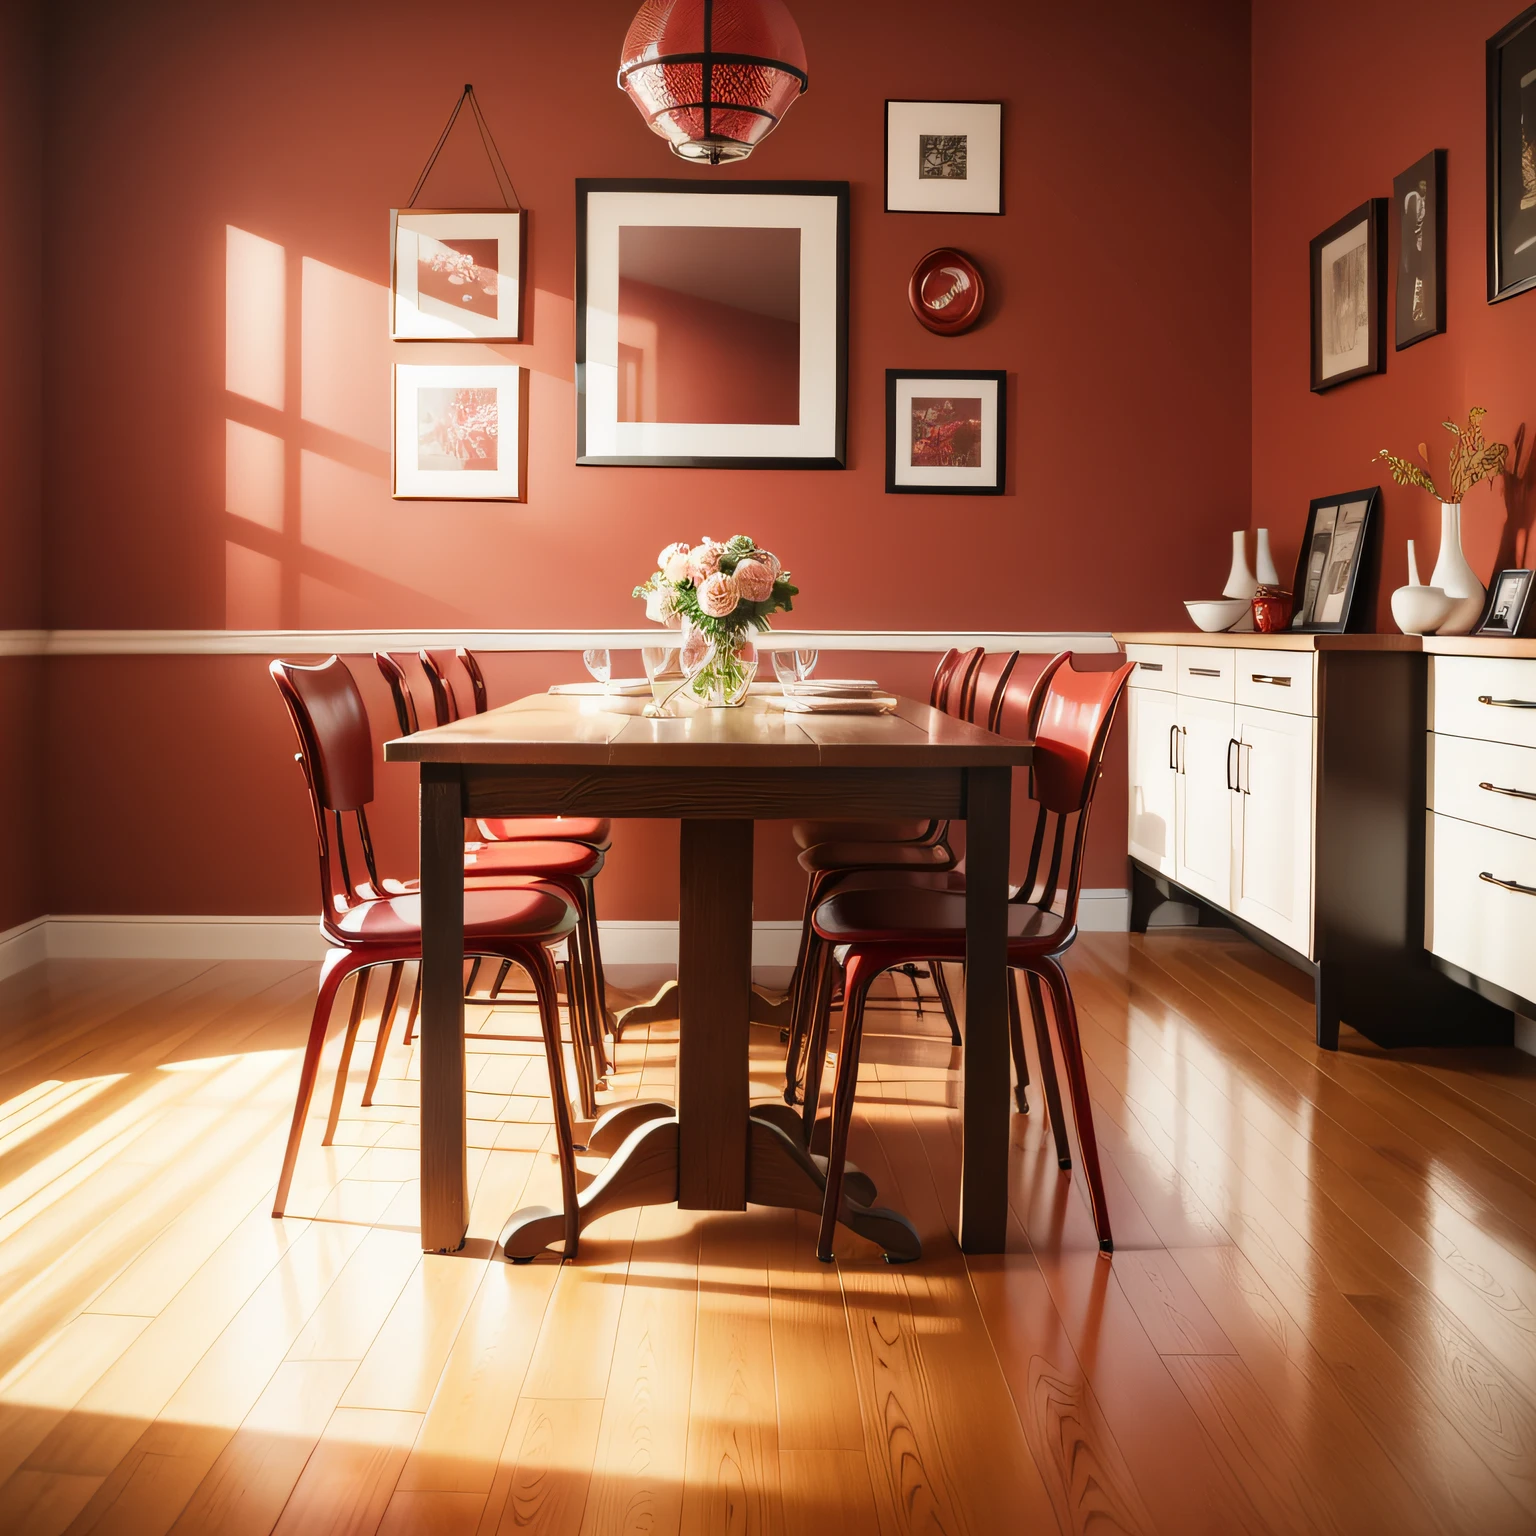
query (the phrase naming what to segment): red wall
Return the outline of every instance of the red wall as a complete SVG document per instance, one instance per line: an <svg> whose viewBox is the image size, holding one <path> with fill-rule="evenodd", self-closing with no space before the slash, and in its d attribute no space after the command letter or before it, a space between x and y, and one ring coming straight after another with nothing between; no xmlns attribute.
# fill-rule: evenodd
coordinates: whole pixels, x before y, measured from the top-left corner
<svg viewBox="0 0 1536 1536"><path fill-rule="evenodd" d="M798 4L813 86L747 166L706 172L674 161L612 82L632 0L568 7L491 7L424 26L419 5L85 0L49 26L47 270L68 274L88 252L92 282L43 284L47 351L47 623L66 628L613 626L640 619L629 591L668 541L747 530L779 553L803 590L794 620L834 628L1100 629L1173 623L1180 598L1219 585L1229 529L1247 522L1249 475L1248 16L1223 0L1185 0L1175 14L1122 0L1088 10L977 0L955 28L919 2ZM574 178L653 176L850 179L853 186L849 471L756 473L577 468L573 462ZM276 702L253 662L77 659L51 670L54 911L302 911L313 907L308 837ZM477 89L531 218L526 346L392 345L386 338L387 210L404 199L466 76ZM528 504L399 504L389 500L390 363L503 359L532 367ZM1011 377L1009 494L1000 498L886 497L883 486L885 367L1008 367ZM882 213L884 98L1003 97L1006 217L946 218ZM239 306L271 302L279 403L225 389L228 228L265 240L280 293L241 291ZM966 337L934 338L908 312L904 288L916 259L941 242L970 251L988 278L988 316ZM673 868L626 851L613 861L609 915L671 915ZM426 190L427 204L484 203L493 188L472 133L461 132ZM1124 884L1122 803L1107 797L1088 884ZM781 860L759 878L759 916L781 916L795 905L795 873ZM207 872L224 808L238 811L227 873ZM569 658L526 660L527 674L571 675ZM882 659L881 676L922 675L932 663ZM406 796L388 834L408 844ZM226 486L227 444L241 470Z"/></svg>
<svg viewBox="0 0 1536 1536"><path fill-rule="evenodd" d="M1485 251L1485 41L1520 10L1520 0L1465 0L1450 9L1425 0L1253 0L1253 525L1270 527L1284 578L1289 582L1310 499L1379 482L1383 488L1383 553L1377 628L1393 630L1386 594L1406 581L1405 539L1416 538L1425 580L1439 548L1439 509L1425 492L1395 486L1372 457L1381 446L1406 455L1426 441L1442 482L1449 436L1438 424L1484 404L1489 439L1524 443L1516 477L1472 492L1463 509L1463 539L1469 559L1485 581L1495 569L1532 563L1536 480L1529 472L1536 397L1536 295L1487 305ZM1390 197L1393 178L1437 146L1448 150L1447 331L1398 354L1391 346L1393 286L1389 292L1387 371L1314 396L1309 391L1308 241L1369 196ZM1395 267L1398 251L1394 228L1388 260Z"/></svg>
<svg viewBox="0 0 1536 1536"><path fill-rule="evenodd" d="M6 225L0 246L0 454L0 629L37 629L43 624L40 487L45 450L41 428L38 291L41 280L41 39L29 7L17 5L0 8L0 203ZM42 913L39 867L39 790L43 718L42 663L38 658L0 656L0 932Z"/></svg>

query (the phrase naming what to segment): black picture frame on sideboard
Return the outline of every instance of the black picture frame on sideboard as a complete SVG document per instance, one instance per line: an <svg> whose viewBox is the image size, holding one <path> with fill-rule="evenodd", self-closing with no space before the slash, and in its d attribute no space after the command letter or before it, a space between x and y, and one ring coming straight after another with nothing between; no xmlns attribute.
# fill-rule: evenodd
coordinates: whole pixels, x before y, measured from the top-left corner
<svg viewBox="0 0 1536 1536"><path fill-rule="evenodd" d="M1486 47L1487 71L1487 256L1488 302L1492 304L1536 288L1536 5L1532 5L1488 40Z"/></svg>
<svg viewBox="0 0 1536 1536"><path fill-rule="evenodd" d="M1367 604L1361 599L1369 584L1361 576L1372 571L1380 488L1372 487L1312 500L1304 534L1298 553L1294 587L1294 610L1289 630L1298 633L1335 633L1358 632L1365 627Z"/></svg>

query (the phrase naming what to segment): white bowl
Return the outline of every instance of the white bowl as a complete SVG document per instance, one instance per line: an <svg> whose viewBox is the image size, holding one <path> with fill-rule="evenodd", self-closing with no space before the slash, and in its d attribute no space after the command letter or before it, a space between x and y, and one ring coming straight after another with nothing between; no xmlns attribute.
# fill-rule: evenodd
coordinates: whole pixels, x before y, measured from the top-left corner
<svg viewBox="0 0 1536 1536"><path fill-rule="evenodd" d="M1222 632L1230 629L1252 608L1248 599L1217 598L1205 600L1186 600L1184 605L1195 625L1201 630L1207 632Z"/></svg>

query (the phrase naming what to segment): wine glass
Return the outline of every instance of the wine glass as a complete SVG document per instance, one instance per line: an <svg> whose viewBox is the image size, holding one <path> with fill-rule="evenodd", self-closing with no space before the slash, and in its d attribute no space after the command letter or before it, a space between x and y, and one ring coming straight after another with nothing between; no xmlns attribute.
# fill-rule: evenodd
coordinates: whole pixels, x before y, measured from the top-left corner
<svg viewBox="0 0 1536 1536"><path fill-rule="evenodd" d="M606 691L611 675L611 654L608 648L590 648L583 651L583 661L588 672Z"/></svg>
<svg viewBox="0 0 1536 1536"><path fill-rule="evenodd" d="M781 685L792 684L798 680L796 668L796 653L792 651L774 650L771 654L775 676Z"/></svg>
<svg viewBox="0 0 1536 1536"><path fill-rule="evenodd" d="M652 699L642 712L647 716L659 716L666 712L672 698L688 680L681 664L679 643L644 646L641 653L644 669L651 687Z"/></svg>
<svg viewBox="0 0 1536 1536"><path fill-rule="evenodd" d="M809 679L814 671L819 657L818 649L797 649L793 654L795 674L798 681L805 681Z"/></svg>

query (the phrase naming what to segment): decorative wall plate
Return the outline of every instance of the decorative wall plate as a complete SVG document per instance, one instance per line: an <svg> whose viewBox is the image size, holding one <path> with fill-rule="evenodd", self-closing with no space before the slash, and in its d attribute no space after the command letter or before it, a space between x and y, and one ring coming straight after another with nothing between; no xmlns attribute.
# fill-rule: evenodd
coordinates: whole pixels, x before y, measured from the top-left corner
<svg viewBox="0 0 1536 1536"><path fill-rule="evenodd" d="M909 282L908 297L914 314L927 329L940 335L956 335L968 329L980 318L985 298L985 288L981 273L968 256L953 248L940 248L926 254L918 263Z"/></svg>

